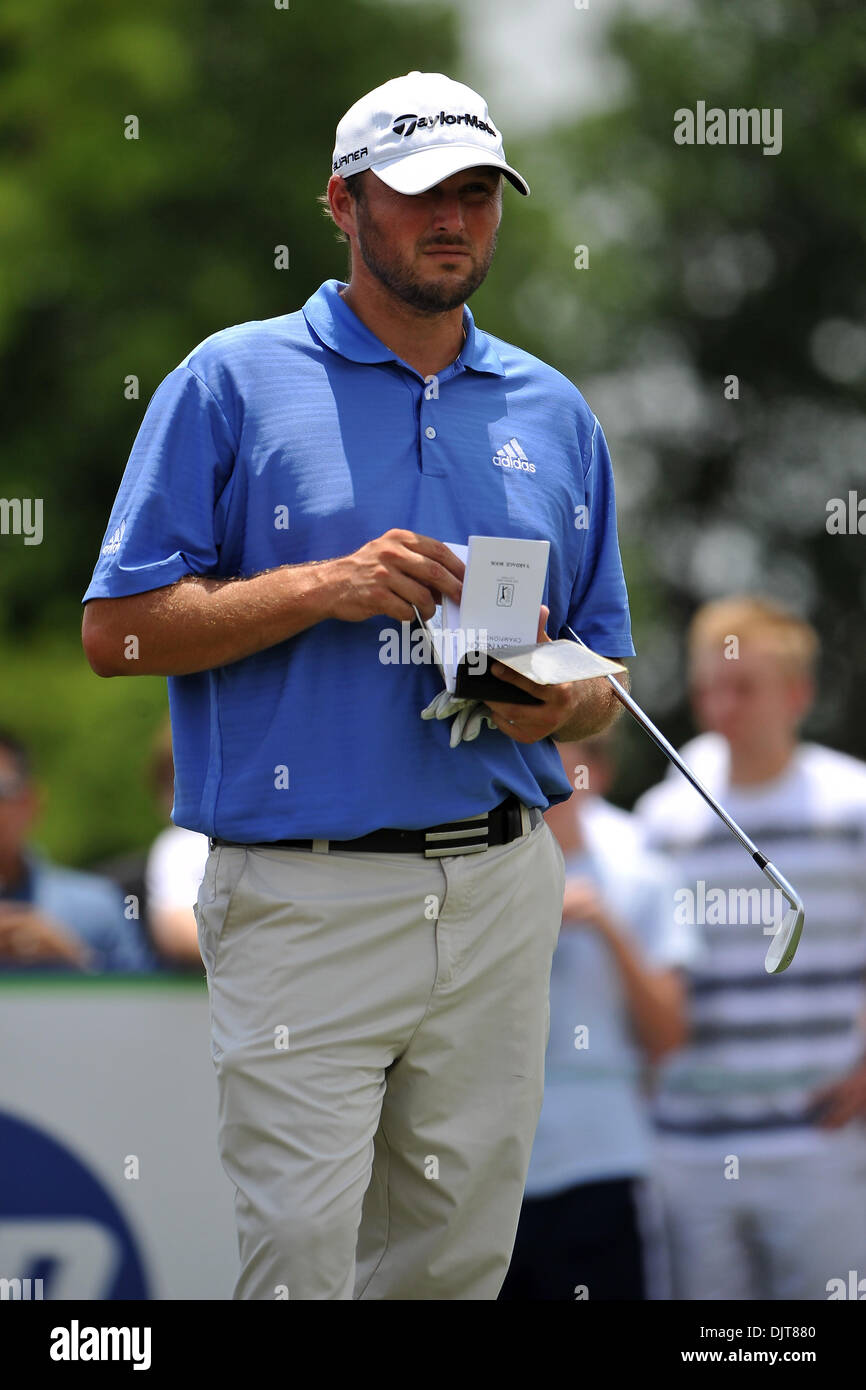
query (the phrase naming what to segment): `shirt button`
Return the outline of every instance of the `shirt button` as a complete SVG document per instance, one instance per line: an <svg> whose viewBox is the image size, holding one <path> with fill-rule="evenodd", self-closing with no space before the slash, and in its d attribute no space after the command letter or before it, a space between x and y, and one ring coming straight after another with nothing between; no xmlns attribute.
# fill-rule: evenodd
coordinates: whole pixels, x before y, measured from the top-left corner
<svg viewBox="0 0 866 1390"><path fill-rule="evenodd" d="M433 440L436 436L436 431L434 427L428 426L425 430L425 434L427 438Z"/></svg>

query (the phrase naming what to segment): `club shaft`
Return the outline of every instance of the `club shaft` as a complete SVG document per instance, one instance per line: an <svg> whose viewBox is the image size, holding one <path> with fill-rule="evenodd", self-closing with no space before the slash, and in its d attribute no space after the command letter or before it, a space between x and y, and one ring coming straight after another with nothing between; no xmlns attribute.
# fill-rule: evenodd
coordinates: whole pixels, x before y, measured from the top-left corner
<svg viewBox="0 0 866 1390"><path fill-rule="evenodd" d="M628 692L610 673L607 677L617 697L658 747L687 780L750 855L763 874L780 890L791 906L793 915L788 915L776 930L765 960L765 970L774 975L788 968L793 959L803 926L804 912L802 900L789 882L756 846L701 782ZM580 645L586 646L567 624L565 628Z"/></svg>
<svg viewBox="0 0 866 1390"><path fill-rule="evenodd" d="M769 863L767 858L719 803L688 766L673 746L656 727L638 704L613 675L607 677L618 698L660 749L678 769L749 853L762 872ZM571 628L566 628L580 644L584 645Z"/></svg>
<svg viewBox="0 0 866 1390"><path fill-rule="evenodd" d="M749 853L758 867L782 893L792 906L800 908L802 904L798 894L784 875L766 857L700 781L669 742L652 723L637 703L612 675L607 676L617 696L657 745L674 764Z"/></svg>
<svg viewBox="0 0 866 1390"><path fill-rule="evenodd" d="M613 676L607 676L619 700L625 705L647 733L710 806L715 813L747 850L762 869L768 862L766 857L700 781L669 742L652 723L637 703Z"/></svg>

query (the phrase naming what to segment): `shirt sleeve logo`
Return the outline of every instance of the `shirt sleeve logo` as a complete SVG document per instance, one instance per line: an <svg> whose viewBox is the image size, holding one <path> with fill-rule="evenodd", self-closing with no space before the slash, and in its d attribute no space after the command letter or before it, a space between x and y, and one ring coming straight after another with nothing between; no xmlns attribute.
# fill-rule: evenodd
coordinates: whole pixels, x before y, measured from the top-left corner
<svg viewBox="0 0 866 1390"><path fill-rule="evenodd" d="M125 519L123 519L120 524L102 547L101 554L104 556L113 556L117 554L120 548L123 538L125 530Z"/></svg>

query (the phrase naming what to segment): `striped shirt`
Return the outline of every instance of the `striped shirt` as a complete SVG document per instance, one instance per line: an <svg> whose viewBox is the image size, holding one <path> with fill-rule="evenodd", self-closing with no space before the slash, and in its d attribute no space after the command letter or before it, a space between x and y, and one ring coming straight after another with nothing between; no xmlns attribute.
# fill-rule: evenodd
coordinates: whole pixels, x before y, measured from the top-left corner
<svg viewBox="0 0 866 1390"><path fill-rule="evenodd" d="M785 905L731 835L686 781L669 778L642 797L636 808L650 845L672 856L677 867L677 912L695 919L703 950L690 971L690 1044L662 1067L653 1113L660 1136L698 1149L708 1139L775 1155L824 1150L828 1133L815 1127L815 1089L839 1079L863 1057L866 965L866 764L815 744L801 744L780 777L755 786L730 786L717 741L708 747L697 740L695 770L745 831L799 891L807 909L803 934L793 963L780 976L765 973L764 960L773 927ZM854 1123L866 1142L866 1125Z"/></svg>

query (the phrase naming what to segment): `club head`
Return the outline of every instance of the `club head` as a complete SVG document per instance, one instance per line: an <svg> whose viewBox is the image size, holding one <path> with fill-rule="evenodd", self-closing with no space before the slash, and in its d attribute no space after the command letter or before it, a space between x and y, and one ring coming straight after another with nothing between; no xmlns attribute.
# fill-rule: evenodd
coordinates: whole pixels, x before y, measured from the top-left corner
<svg viewBox="0 0 866 1390"><path fill-rule="evenodd" d="M805 912L801 902L794 905L790 905L772 939L765 958L765 969L767 973L781 973L789 966L794 957L803 927Z"/></svg>

